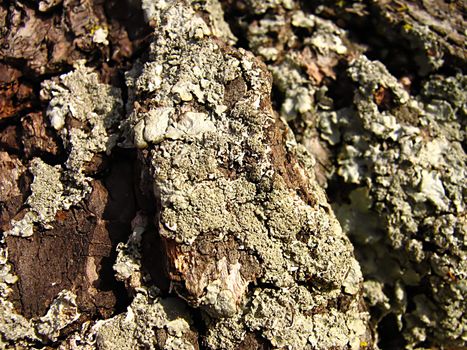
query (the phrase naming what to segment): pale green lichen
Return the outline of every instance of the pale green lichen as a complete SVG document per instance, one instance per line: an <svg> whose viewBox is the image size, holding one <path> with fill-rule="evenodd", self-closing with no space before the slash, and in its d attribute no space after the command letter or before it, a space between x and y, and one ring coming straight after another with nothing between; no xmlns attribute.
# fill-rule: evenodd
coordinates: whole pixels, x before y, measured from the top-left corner
<svg viewBox="0 0 467 350"><path fill-rule="evenodd" d="M274 78L273 83L279 93L274 96L281 115L289 124L295 133L297 139L316 159L314 167L318 181L322 186L326 186L328 178L332 172L329 162L330 152L326 144L316 133L317 112L336 113L333 106L333 101L328 95L328 83L337 78L338 66L364 49L349 41L346 32L334 23L302 10L300 5L296 3L292 6L287 7L276 1L271 8L260 16L256 15L251 18L252 22L247 25L239 19L238 23L245 31L250 49L265 60ZM338 131L334 128L327 127L329 131L337 133L329 136L332 140L331 144L335 144L339 136ZM244 10L249 14L255 13L255 8L248 7ZM321 118L321 124L326 122Z"/></svg>
<svg viewBox="0 0 467 350"><path fill-rule="evenodd" d="M409 348L425 341L456 346L465 344L467 326L465 300L467 268L466 263L466 249L465 198L466 156L461 144L465 139L465 131L461 127L465 112L465 95L466 77L461 75L445 78L435 76L423 83L420 96L411 97L380 62L372 62L362 56L349 66L349 75L357 85L353 107L336 113L320 112L323 137L341 148L336 160L337 172L344 181L362 186L350 193L351 203L338 206L336 211L344 226L355 238L364 272L371 283L382 283L393 291L393 297L389 298L373 287L366 289L369 300L382 310L381 316L392 312L403 321L400 326ZM379 105L376 94L383 89L392 101L390 106ZM416 306L408 310L409 301ZM370 248L365 248L359 244L368 244ZM423 283L426 289L417 287ZM409 286L412 294L407 296Z"/></svg>
<svg viewBox="0 0 467 350"><path fill-rule="evenodd" d="M213 348L235 348L239 341L244 338L246 324L248 330L258 332L268 339L273 348L310 349L327 349L333 347L360 349L361 342L366 338L367 327L366 320L368 316L365 312L359 311L358 301L354 300L348 307L347 312L343 312L328 306L326 312L316 313L315 308L319 306L315 297L311 296L305 287L298 286L290 289L256 289L245 313L235 316L231 319L221 319L216 321L216 326L209 330L208 337L210 344Z"/></svg>
<svg viewBox="0 0 467 350"><path fill-rule="evenodd" d="M326 76L334 77L333 67L337 64L339 59L349 54L350 49L346 43L345 32L330 21L324 20L309 13L305 13L297 8L284 10L278 2L274 7L277 13L266 15L249 26L247 32L249 47L254 53L259 55L268 61L268 67L274 76L274 83L284 95L280 109L283 116L289 121L313 112L319 103L321 80ZM310 33L302 38L296 33L295 28ZM284 26L290 26L291 30L283 31Z"/></svg>
<svg viewBox="0 0 467 350"><path fill-rule="evenodd" d="M133 349L138 348L175 350L180 349L192 350L197 341L197 335L191 328L192 322L187 305L180 299L174 297L164 298L159 297L159 290L155 287L144 287L146 281L143 275L141 263L142 255L141 248L142 234L150 234L145 232L147 227L147 218L139 212L132 222L133 232L126 244L120 243L117 247L118 255L114 267L117 279L125 282L127 286L135 295L126 312L104 321L97 322L87 333L87 337L92 334L94 341L93 345L100 349Z"/></svg>
<svg viewBox="0 0 467 350"><path fill-rule="evenodd" d="M2 298L0 301L0 336L1 334L0 343L0 349L12 349L11 343L12 343L19 348L27 348L31 342L38 341L40 338L35 333L32 322L16 312L12 303Z"/></svg>
<svg viewBox="0 0 467 350"><path fill-rule="evenodd" d="M53 341L56 341L62 329L76 321L80 315L76 301L76 295L70 291L64 290L59 293L51 304L46 314L38 320L39 322L36 327L38 334L44 336Z"/></svg>
<svg viewBox="0 0 467 350"><path fill-rule="evenodd" d="M12 228L5 234L26 237L33 234L35 224L40 224L45 228L50 228L50 223L54 221L55 215L59 210L66 210L80 202L91 190L89 179L84 173L84 167L97 154L103 152L109 153L116 142L117 132L117 123L120 117L122 102L119 89L110 86L99 82L98 75L82 65L78 65L74 71L60 76L59 82L48 81L43 84L42 97L51 99L47 111L51 125L59 132L67 151L67 159L63 166L50 166L38 158L32 160L29 169L34 177L31 187L31 193L26 202L28 209L21 220L12 220Z"/></svg>
<svg viewBox="0 0 467 350"><path fill-rule="evenodd" d="M197 339L190 327L192 322L188 312L187 307L180 299L174 298L168 298L164 299L152 296L148 290L140 289L125 313L116 316L99 324L96 333L96 346L100 349L128 349L143 348L147 349L182 350L195 350L193 339ZM161 337L160 331L166 336ZM190 337L191 334L192 343L189 341Z"/></svg>
<svg viewBox="0 0 467 350"><path fill-rule="evenodd" d="M65 169L81 173L85 163L90 161L95 154L101 152L109 153L115 143L118 136L115 132L121 116L122 102L119 89L99 82L99 76L90 69L78 64L76 69L69 73L62 75L59 82L45 82L41 94L51 96L47 112L53 126L56 130L61 131L61 136L65 146L68 150L68 158L65 163ZM64 129L67 118L70 124Z"/></svg>
<svg viewBox="0 0 467 350"><path fill-rule="evenodd" d="M358 348L360 341L368 340L367 329L368 314L360 308L358 293L360 289L361 273L358 264L352 256L352 248L326 202L325 194L306 171L314 161L307 160L306 169L296 163L294 170L317 203L309 203L282 177L273 162L275 156L268 140L268 130L274 127L275 118L269 104L270 78L262 65L245 50L234 50L211 38L212 28L185 2L169 3L155 2L151 20L157 25L149 61L130 72L127 77L133 108L122 127L129 139L149 157L156 195L161 199L162 211L159 219L162 238L179 244L182 252L189 251L196 242L205 240L222 243L233 237L240 251L244 250L261 261L262 272L255 285L244 277L246 267L238 260L231 261L227 257L211 262L200 281L189 281L200 296L189 298L191 305L207 311L212 320L208 325L209 332L206 342L210 348L232 349L238 347L247 332L257 332L275 347L306 348ZM289 137L286 146L291 155L300 152L300 158L309 159L309 155ZM352 306L345 310L327 305L343 295L350 299ZM193 263L181 257L174 264L183 271ZM290 317L298 321L294 329L286 331ZM234 83L245 86L245 90L235 91ZM324 308L322 316L315 315L314 309ZM274 310L262 317L257 310ZM146 92L148 83L151 87L150 95ZM277 289L260 286L264 283ZM193 9L203 9L199 3ZM328 324L334 324L334 329L329 329ZM146 111L152 114L151 121Z"/></svg>
<svg viewBox="0 0 467 350"><path fill-rule="evenodd" d="M332 23L296 9L286 9L277 2L268 11L246 8L248 14L256 13L247 25L239 21L246 33L250 48L265 59L274 77L274 84L282 94L279 99L282 114L289 122L301 143L317 157L316 175L325 184L338 174L345 183L358 185L349 195L349 203L340 203L335 209L341 223L357 244L359 259L369 283L377 283L391 291L386 295L376 288L366 288L367 296L381 310L375 313L375 323L390 312L396 314L409 348L425 340L439 344L462 344L465 340L465 308L458 303L465 298L465 214L465 154L461 143L465 142L466 78L460 74L450 77L433 76L424 83L419 96L413 98L382 63L370 61L362 56L351 63L347 74L355 83L354 103L337 110L321 79L335 77L333 69L338 60L350 62L359 49L349 44L344 32ZM403 26L401 32L410 42L422 76L444 64L443 50L430 22L426 25ZM406 293L422 283L430 286L427 291L417 290L415 297ZM325 145L338 148L338 155L333 158ZM416 310L406 311L411 299L416 300ZM408 11L412 13L414 5L409 5ZM424 302L430 305L422 310ZM288 25L292 30L282 30Z"/></svg>
<svg viewBox="0 0 467 350"><path fill-rule="evenodd" d="M29 207L29 211L19 220L12 220L12 228L5 234L26 237L33 235L35 223L41 223L46 228L50 228L50 223L53 221L58 210L68 208L73 204L77 203L82 197L78 194L72 195L68 194L66 195L61 181L62 175L61 167L48 165L38 158L32 160L29 169L33 175L34 179L31 185L31 194L25 202Z"/></svg>
<svg viewBox="0 0 467 350"><path fill-rule="evenodd" d="M26 210L21 219L11 221L11 229L4 234L25 237L33 235L36 225L40 224L44 230L51 228L58 210L66 210L79 203L91 190L89 179L84 173L85 166L97 153L109 152L116 142L116 133L122 105L119 90L99 82L97 74L79 64L76 69L70 73L62 75L57 82L45 82L41 93L43 98L50 99L47 113L52 127L59 132L67 152L67 159L63 165L52 166L35 157L29 164L29 170L34 177L30 188L31 194L26 201ZM68 291L61 292L50 305L48 313L41 318L29 320L18 314L13 305L8 299L10 289L9 285L17 278L10 274L6 258L1 265L5 273L4 281L0 285L3 292L0 301L0 331L2 348L12 348L7 345L12 343L19 347L27 347L32 343L48 340L55 341L59 338L61 330L78 319L79 313L74 294Z"/></svg>
<svg viewBox="0 0 467 350"><path fill-rule="evenodd" d="M132 232L126 243L121 242L116 246L117 256L116 261L113 266L115 272L115 276L117 280L125 282L128 288L135 290L143 285L143 281L141 261L142 257L141 248L142 237L147 227L147 218L139 212L132 222Z"/></svg>

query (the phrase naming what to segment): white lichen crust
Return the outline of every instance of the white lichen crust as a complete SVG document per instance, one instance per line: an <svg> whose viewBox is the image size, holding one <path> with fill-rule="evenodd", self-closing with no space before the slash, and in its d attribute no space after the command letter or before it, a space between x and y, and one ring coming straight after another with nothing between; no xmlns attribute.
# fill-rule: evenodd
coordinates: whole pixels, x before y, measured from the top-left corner
<svg viewBox="0 0 467 350"><path fill-rule="evenodd" d="M209 315L207 343L211 349L234 349L239 347L247 333L256 333L275 348L308 349L349 348L358 349L361 343L371 342L367 330L368 315L360 303L361 272L352 252L352 247L335 218L323 192L307 169L297 160L296 145L284 125L273 112L270 101L271 81L267 68L249 52L233 49L214 37L211 27L195 9L189 1L155 1L152 14L156 29L149 60L132 71L128 77L133 107L123 127L132 142L139 147L153 177L155 194L161 201L161 212L155 219L166 247L174 288L195 307L200 307Z"/></svg>
<svg viewBox="0 0 467 350"><path fill-rule="evenodd" d="M39 322L36 328L39 334L46 337L52 341L56 341L62 329L76 321L80 315L76 301L76 295L70 291L65 290L60 292L50 306L48 312L44 316L40 318Z"/></svg>
<svg viewBox="0 0 467 350"><path fill-rule="evenodd" d="M317 121L316 115L319 110L330 111L334 110L333 101L328 95L328 86L338 78L340 66L364 49L348 39L345 31L330 20L326 20L304 10L297 1L272 1L268 2L256 1L249 1L249 6L244 10L251 23L243 23L241 17L235 20L244 29L249 49L264 60L273 77L273 84L276 90L275 101L281 116L287 121L294 132L296 138L316 159L314 167L318 182L325 187L327 182L330 152L328 145L318 136L315 128ZM268 11L264 10L266 3Z"/></svg>

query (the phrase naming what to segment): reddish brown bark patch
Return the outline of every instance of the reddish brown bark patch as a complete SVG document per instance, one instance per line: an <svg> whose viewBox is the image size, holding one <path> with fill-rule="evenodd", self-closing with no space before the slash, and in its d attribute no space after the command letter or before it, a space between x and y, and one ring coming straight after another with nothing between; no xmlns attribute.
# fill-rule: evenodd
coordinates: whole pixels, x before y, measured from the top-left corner
<svg viewBox="0 0 467 350"><path fill-rule="evenodd" d="M52 230L37 229L32 238L6 237L6 243L9 253L9 260L13 266L13 271L19 278L13 294L13 300L19 312L27 317L42 316L47 310L51 302L62 289L72 290L77 296L79 310L86 316L82 320L98 316L106 318L125 307L127 299L123 284L117 283L114 277L113 265L116 258L116 244L126 241L131 230L130 223L135 214L135 208L132 177L132 162L116 159L107 177L102 181L94 181L92 193L81 206L57 213Z"/></svg>
<svg viewBox="0 0 467 350"><path fill-rule="evenodd" d="M112 253L112 244L106 222L96 217L93 213L81 208L74 208L68 211L59 212L53 230L39 230L29 239L7 236L6 241L9 252L9 257L19 281L15 286L14 301L20 313L27 317L42 316L47 310L51 302L61 290L66 289L70 290L77 294L79 308L90 317L97 314L102 317L110 316L116 303L116 295L110 290L99 290L98 287L104 277L101 273L103 268L102 264Z"/></svg>
<svg viewBox="0 0 467 350"><path fill-rule="evenodd" d="M300 197L308 204L312 206L316 205L316 199L309 187L309 182L301 166L295 156L286 149L286 128L278 118L275 123L271 125L267 133L268 142L271 147L271 154L270 159L277 174L281 176L288 188L295 190Z"/></svg>
<svg viewBox="0 0 467 350"><path fill-rule="evenodd" d="M64 0L61 4L46 13L41 12L29 3L24 3L20 6L12 1L10 5L5 4L0 6L0 23L5 23L5 29L0 32L0 56L8 62L23 66L28 75L36 77L46 74L56 74L68 69L78 60L83 59L97 68L103 63L112 60L112 66L120 66L131 57L133 50L133 42L128 37L125 27L118 21L106 16L104 1ZM99 30L109 32L106 38L108 44L93 36ZM144 21L139 21L140 27L145 28Z"/></svg>
<svg viewBox="0 0 467 350"><path fill-rule="evenodd" d="M191 246L180 245L171 240L164 239L165 248L167 256L168 268L170 277L178 291L188 299L198 300L204 294L206 286L211 282L217 279L222 279L223 272L219 270L218 262L225 259L228 267L240 263L240 274L244 281L249 282L254 281L261 273L262 269L257 259L246 251L241 249L233 237L226 237L222 242L214 235L204 235L196 240Z"/></svg>
<svg viewBox="0 0 467 350"><path fill-rule="evenodd" d="M17 154L20 152L21 147L20 132L20 128L16 125L9 125L0 131L0 148L9 152L13 152Z"/></svg>
<svg viewBox="0 0 467 350"><path fill-rule="evenodd" d="M19 112L32 106L33 90L31 85L21 81L22 73L18 70L8 65L0 63L0 120L11 117L19 113Z"/></svg>
<svg viewBox="0 0 467 350"><path fill-rule="evenodd" d="M44 114L41 112L34 112L28 114L21 119L22 133L22 140L24 155L28 158L44 155L51 157L58 157L61 150L61 144L57 139L56 135L47 124Z"/></svg>
<svg viewBox="0 0 467 350"><path fill-rule="evenodd" d="M5 152L0 152L0 188L2 189L0 193L0 229L7 230L11 219L17 214L24 202L27 191L30 181L26 173L26 167L16 157L12 156Z"/></svg>

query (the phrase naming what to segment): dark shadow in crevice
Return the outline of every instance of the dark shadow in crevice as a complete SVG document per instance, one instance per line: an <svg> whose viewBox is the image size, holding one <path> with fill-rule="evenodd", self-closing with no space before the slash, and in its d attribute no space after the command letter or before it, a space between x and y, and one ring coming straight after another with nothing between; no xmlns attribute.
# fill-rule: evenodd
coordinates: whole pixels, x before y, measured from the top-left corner
<svg viewBox="0 0 467 350"><path fill-rule="evenodd" d="M140 156L140 160L135 167L135 177L140 180L135 185L135 190L138 206L147 217L148 221L148 225L142 237L141 248L143 273L150 276L152 284L159 288L163 296L168 296L170 293L170 283L167 262L168 258L166 252L165 246L159 232L159 225L160 215L162 208L160 194L154 192L154 184L149 169L149 164L146 164L147 161Z"/></svg>
<svg viewBox="0 0 467 350"><path fill-rule="evenodd" d="M333 68L336 75L336 79L329 79L329 82L324 84L328 87L327 95L333 100L333 109L338 110L342 108L352 106L354 97L355 84L352 80L347 73L348 65L348 61L342 60Z"/></svg>
<svg viewBox="0 0 467 350"><path fill-rule="evenodd" d="M244 0L228 0L220 2L223 9L224 13L224 19L228 24L232 32L237 39L235 46L237 48L249 49L249 43L247 37L247 28L252 20L248 14L247 9L247 5Z"/></svg>
<svg viewBox="0 0 467 350"><path fill-rule="evenodd" d="M385 350L404 349L406 345L404 338L398 328L397 319L395 315L391 313L385 316L379 323L377 328L380 339L378 346L381 350Z"/></svg>
<svg viewBox="0 0 467 350"><path fill-rule="evenodd" d="M330 20L338 26L346 30L350 41L358 44L366 48L364 54L371 60L376 60L382 62L389 72L398 79L405 77L409 78L411 93L416 95L419 91L422 77L418 75L419 66L415 60L417 49L412 47L409 41L396 32L400 28L392 27L386 23L371 2L367 0L360 2L360 4L364 10L360 12L352 10L353 2L341 4L324 0L320 0L313 2L302 0L301 5L304 10L317 15L322 18Z"/></svg>
<svg viewBox="0 0 467 350"><path fill-rule="evenodd" d="M121 242L126 243L131 233L131 222L136 215L137 209L136 199L134 191L134 175L133 171L136 158L135 150L123 149L115 147L109 161L109 165L106 169L106 173L103 174L102 181L108 192L108 200L101 218L106 221L106 226L111 244L110 255L101 259L101 268L99 274L99 280L95 287L104 292L112 292L116 299L114 308L116 313L125 311L130 302L126 289L123 283L116 280L113 268L117 255L116 247Z"/></svg>
<svg viewBox="0 0 467 350"><path fill-rule="evenodd" d="M209 350L209 348L206 343L205 339L207 335L208 329L206 322L207 324L207 317L200 308L194 308L190 307L190 313L193 321L193 325L196 330L197 330L198 334L198 342L199 350Z"/></svg>
<svg viewBox="0 0 467 350"><path fill-rule="evenodd" d="M143 235L142 242L142 263L143 271L147 273L151 278L151 283L161 290L162 295L170 295L170 282L166 265L167 259L166 252L164 248L163 242L159 234L157 229L153 223L150 223L146 231Z"/></svg>

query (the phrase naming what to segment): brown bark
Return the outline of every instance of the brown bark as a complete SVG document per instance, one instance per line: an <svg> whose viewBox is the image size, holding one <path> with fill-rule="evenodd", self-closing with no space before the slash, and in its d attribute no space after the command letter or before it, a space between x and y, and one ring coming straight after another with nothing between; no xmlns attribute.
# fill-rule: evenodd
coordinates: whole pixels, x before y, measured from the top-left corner
<svg viewBox="0 0 467 350"><path fill-rule="evenodd" d="M20 312L27 317L37 317L43 315L58 292L64 289L73 291L78 297L78 305L88 319L96 316L107 318L115 312L117 297L121 297L122 287L117 284L113 276L112 266L116 256L115 249L117 243L125 240L130 229L130 221L135 213L132 203L132 187L122 182L122 175L131 176L132 171L129 163L113 166L112 175L105 179L107 189L101 181L94 181L91 196L83 203L83 207L57 213L54 228L37 232L30 239L7 237L6 242L15 272L20 279L16 285L13 297ZM113 197L108 197L110 189Z"/></svg>

